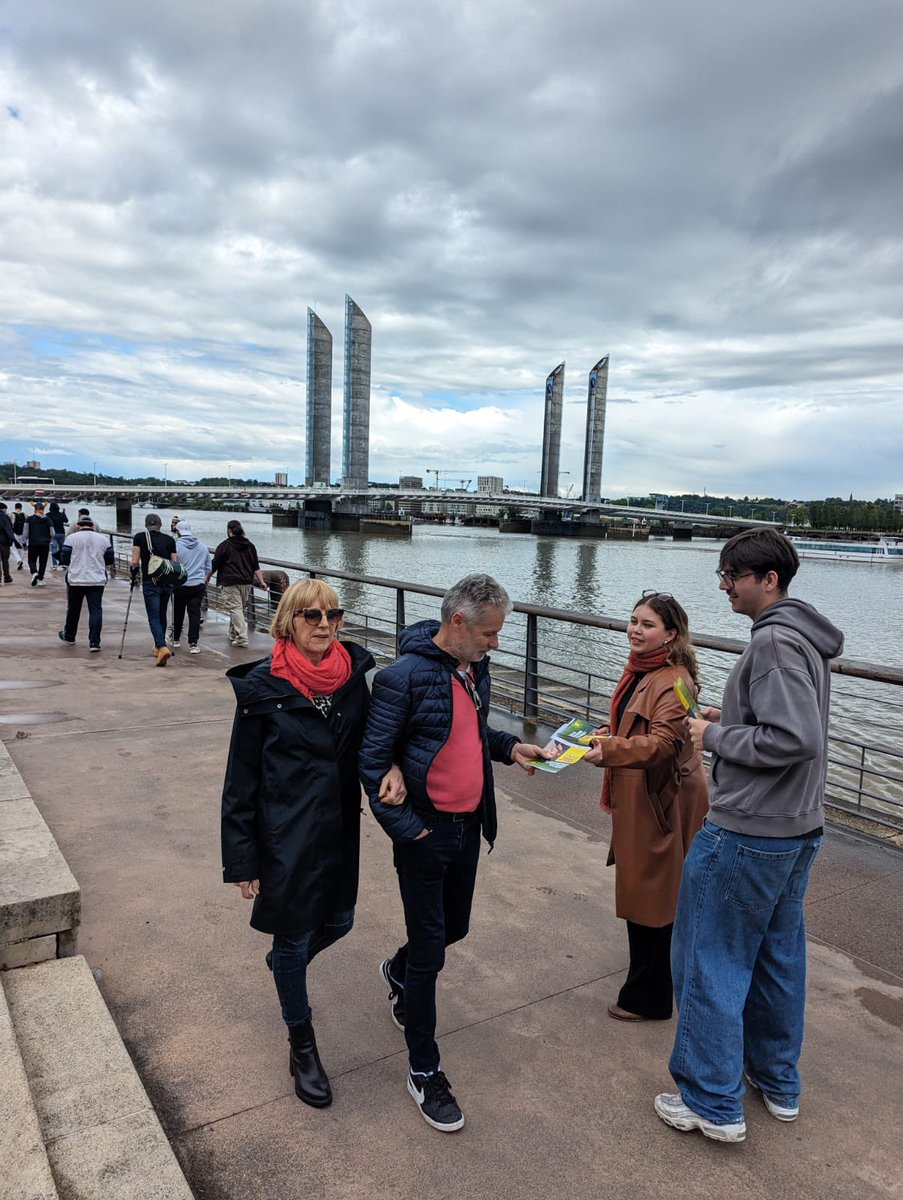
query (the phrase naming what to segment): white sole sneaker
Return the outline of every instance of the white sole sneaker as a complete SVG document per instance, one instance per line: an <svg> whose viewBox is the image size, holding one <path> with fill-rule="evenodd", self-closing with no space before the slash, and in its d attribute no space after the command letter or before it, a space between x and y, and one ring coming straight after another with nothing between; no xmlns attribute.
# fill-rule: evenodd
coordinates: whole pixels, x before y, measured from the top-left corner
<svg viewBox="0 0 903 1200"><path fill-rule="evenodd" d="M396 1018L395 1009L395 1000L399 994L399 990L395 986L388 974L388 965L391 959L387 958L380 965L378 969L380 978L386 986L389 992L390 1006L390 1016L393 1023L398 1029L404 1032L404 1024Z"/></svg>
<svg viewBox="0 0 903 1200"><path fill-rule="evenodd" d="M769 1114L776 1119L783 1122L791 1122L796 1120L799 1114L799 1106L791 1107L780 1105L773 1101L751 1077L744 1071L743 1078L751 1089L760 1095Z"/></svg>
<svg viewBox="0 0 903 1200"><path fill-rule="evenodd" d="M462 1112L458 1120L445 1123L439 1122L431 1118L424 1110L422 1106L425 1098L424 1093L416 1087L409 1073L407 1083L407 1088L421 1115L428 1125L441 1132L451 1133L459 1130L464 1126L465 1120Z"/></svg>
<svg viewBox="0 0 903 1200"><path fill-rule="evenodd" d="M739 1143L746 1139L746 1125L744 1121L722 1125L718 1125L697 1114L686 1105L679 1094L662 1093L656 1096L654 1103L655 1112L664 1123L681 1132L697 1130L709 1139L727 1143Z"/></svg>

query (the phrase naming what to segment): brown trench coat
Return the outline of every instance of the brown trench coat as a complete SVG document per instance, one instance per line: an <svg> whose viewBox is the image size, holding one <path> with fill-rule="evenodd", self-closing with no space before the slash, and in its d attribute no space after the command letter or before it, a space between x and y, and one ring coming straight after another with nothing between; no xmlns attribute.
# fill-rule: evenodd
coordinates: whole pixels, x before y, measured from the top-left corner
<svg viewBox="0 0 903 1200"><path fill-rule="evenodd" d="M672 688L677 677L682 676L693 694L696 690L686 668L667 665L644 676L627 706L615 735L603 742L603 766L610 771L612 834L608 865L616 864L616 916L649 927L663 927L674 920L683 864L687 851L708 810L708 790L701 757L685 734L685 713Z"/></svg>

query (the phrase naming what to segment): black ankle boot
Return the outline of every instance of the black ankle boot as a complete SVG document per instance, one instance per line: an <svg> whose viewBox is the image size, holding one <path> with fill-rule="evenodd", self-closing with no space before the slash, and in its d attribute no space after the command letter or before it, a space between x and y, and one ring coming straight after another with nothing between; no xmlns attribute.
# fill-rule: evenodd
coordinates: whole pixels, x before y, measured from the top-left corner
<svg viewBox="0 0 903 1200"><path fill-rule="evenodd" d="M294 1077L296 1094L304 1103L317 1108L328 1107L332 1102L332 1093L329 1081L319 1058L312 1022L309 1018L306 1023L289 1027L290 1055L289 1064L290 1074Z"/></svg>

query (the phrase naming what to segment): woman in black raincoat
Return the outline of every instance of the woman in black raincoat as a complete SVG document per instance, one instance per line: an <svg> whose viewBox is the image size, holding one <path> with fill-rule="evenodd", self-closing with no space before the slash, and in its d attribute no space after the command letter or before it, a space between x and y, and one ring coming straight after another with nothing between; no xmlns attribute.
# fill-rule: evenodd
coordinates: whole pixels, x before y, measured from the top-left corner
<svg viewBox="0 0 903 1200"><path fill-rule="evenodd" d="M358 755L369 703L365 673L375 664L369 652L355 643L336 639L344 617L336 592L321 580L300 580L284 593L269 631L276 640L270 658L232 668L227 674L235 691L237 703L222 800L222 844L225 882L236 884L245 898L254 900L250 925L274 937L267 959L272 968L291 1047L289 1064L298 1097L313 1107L327 1107L332 1101L331 1087L318 1055L307 989L307 967L316 955L345 935L352 928L358 885L361 794L358 773ZM395 767L384 779L385 795L404 798L401 773Z"/></svg>

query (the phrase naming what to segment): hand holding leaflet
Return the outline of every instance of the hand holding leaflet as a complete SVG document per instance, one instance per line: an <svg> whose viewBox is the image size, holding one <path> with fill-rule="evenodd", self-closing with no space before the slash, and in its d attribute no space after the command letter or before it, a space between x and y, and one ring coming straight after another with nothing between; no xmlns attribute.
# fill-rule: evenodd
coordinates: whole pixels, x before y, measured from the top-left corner
<svg viewBox="0 0 903 1200"><path fill-rule="evenodd" d="M682 678L678 678L673 685L673 689L683 707L690 717L697 719L702 718L702 713L698 704L690 692Z"/></svg>
<svg viewBox="0 0 903 1200"><path fill-rule="evenodd" d="M541 771L549 773L557 773L583 758L591 748L595 732L591 724L581 718L575 717L557 729L544 749L551 757L545 760L541 759L530 760L530 765Z"/></svg>

